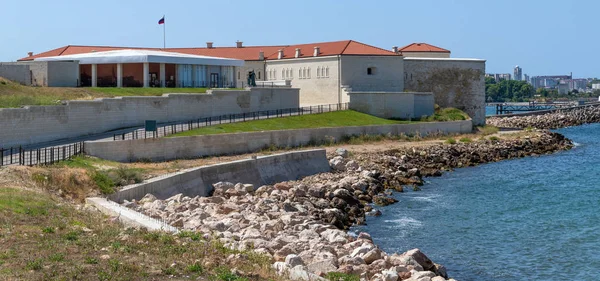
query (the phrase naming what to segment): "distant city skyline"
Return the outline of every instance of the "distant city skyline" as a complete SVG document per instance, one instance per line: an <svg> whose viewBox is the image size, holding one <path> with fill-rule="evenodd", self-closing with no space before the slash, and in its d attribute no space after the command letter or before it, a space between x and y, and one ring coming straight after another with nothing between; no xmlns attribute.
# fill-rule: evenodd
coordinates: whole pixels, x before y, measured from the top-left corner
<svg viewBox="0 0 600 281"><path fill-rule="evenodd" d="M86 45L163 47L163 28L157 23L165 14L167 47L187 47L202 46L209 40L217 46L234 46L237 39L247 45L283 45L351 39L389 50L394 46L402 46L415 42L426 42L452 51L452 58L479 58L487 60L486 73L508 73L517 64L531 77L541 75L555 75L572 72L578 77L599 77L600 72L596 66L600 60L595 54L598 39L592 35L596 28L596 11L600 10L600 1L585 0L565 1L525 1L508 0L499 5L490 6L488 2L475 0L451 1L380 1L376 4L357 0L349 0L342 5L336 1L322 1L308 0L299 5L295 2L263 0L247 1L177 1L177 5L165 5L163 0L133 1L107 0L91 8L88 2L71 0L30 0L25 3L17 0L6 0L2 2L3 18L3 42L0 46L0 61L13 61L26 56L29 51L37 53L67 45ZM520 25L536 31L534 36L529 32L515 32L511 29L495 29L490 26L512 19L518 20ZM556 34L569 34L569 38L585 38L585 43L557 37ZM557 19L551 15L561 15Z"/></svg>

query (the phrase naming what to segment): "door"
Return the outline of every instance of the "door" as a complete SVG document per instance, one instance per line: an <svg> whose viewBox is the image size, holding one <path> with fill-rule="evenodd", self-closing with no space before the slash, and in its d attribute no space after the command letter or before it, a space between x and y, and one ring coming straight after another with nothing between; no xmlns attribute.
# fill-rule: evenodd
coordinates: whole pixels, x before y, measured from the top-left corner
<svg viewBox="0 0 600 281"><path fill-rule="evenodd" d="M219 86L219 74L217 73L211 73L210 76L210 87L213 88L218 88Z"/></svg>

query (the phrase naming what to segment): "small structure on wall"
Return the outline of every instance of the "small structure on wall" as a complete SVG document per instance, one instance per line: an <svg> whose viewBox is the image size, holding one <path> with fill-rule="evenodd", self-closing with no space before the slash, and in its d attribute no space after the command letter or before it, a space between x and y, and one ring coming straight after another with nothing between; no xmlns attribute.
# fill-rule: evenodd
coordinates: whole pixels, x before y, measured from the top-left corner
<svg viewBox="0 0 600 281"><path fill-rule="evenodd" d="M79 61L80 86L88 86L95 87L99 86L118 87L204 87L219 88L235 86L235 67L244 66L244 60L193 55L160 51L127 49L121 50L37 58L33 61Z"/></svg>

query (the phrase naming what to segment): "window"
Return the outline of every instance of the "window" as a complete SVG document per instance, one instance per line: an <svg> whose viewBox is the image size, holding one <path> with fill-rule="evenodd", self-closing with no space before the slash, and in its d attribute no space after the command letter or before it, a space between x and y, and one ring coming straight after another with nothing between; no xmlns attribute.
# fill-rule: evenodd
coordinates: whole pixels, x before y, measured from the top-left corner
<svg viewBox="0 0 600 281"><path fill-rule="evenodd" d="M326 70L325 76L328 77L329 77L329 67L327 67Z"/></svg>
<svg viewBox="0 0 600 281"><path fill-rule="evenodd" d="M307 75L306 70L306 68L303 68L302 73L302 78L306 79Z"/></svg>
<svg viewBox="0 0 600 281"><path fill-rule="evenodd" d="M260 79L261 79L261 73L259 70L258 73L257 78Z"/></svg>
<svg viewBox="0 0 600 281"><path fill-rule="evenodd" d="M322 76L321 73L321 69L319 66L317 69L317 78L320 78Z"/></svg>
<svg viewBox="0 0 600 281"><path fill-rule="evenodd" d="M375 75L376 73L376 68L374 67L370 67L368 68L367 69L367 75Z"/></svg>
<svg viewBox="0 0 600 281"><path fill-rule="evenodd" d="M311 68L308 68L307 77L309 80L311 78L310 69Z"/></svg>
<svg viewBox="0 0 600 281"><path fill-rule="evenodd" d="M293 69L291 69L289 70L290 78L294 79L293 78Z"/></svg>
<svg viewBox="0 0 600 281"><path fill-rule="evenodd" d="M241 79L240 72L239 70L238 73L237 77L238 75L237 79L240 80Z"/></svg>
<svg viewBox="0 0 600 281"><path fill-rule="evenodd" d="M302 73L302 69L300 67L298 74L298 76L301 80L303 78Z"/></svg>

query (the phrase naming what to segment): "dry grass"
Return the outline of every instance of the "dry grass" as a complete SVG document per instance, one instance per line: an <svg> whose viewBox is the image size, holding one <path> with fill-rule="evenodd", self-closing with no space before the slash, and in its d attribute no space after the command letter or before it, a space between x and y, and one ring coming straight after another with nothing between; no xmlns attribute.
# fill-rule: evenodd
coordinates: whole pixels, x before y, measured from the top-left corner
<svg viewBox="0 0 600 281"><path fill-rule="evenodd" d="M271 261L267 257L252 253L229 250L216 241L204 241L200 234L188 232L175 236L169 234L149 232L130 229L124 231L122 226L101 215L78 208L43 192L4 187L0 189L0 279L5 280L194 280L198 278L205 280L274 280L279 279L270 268ZM236 268L243 273L233 274L231 268ZM227 258L232 255L240 255L235 259Z"/></svg>

